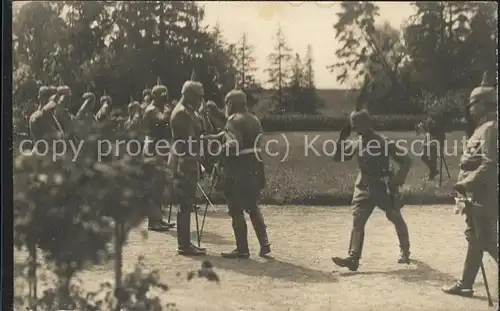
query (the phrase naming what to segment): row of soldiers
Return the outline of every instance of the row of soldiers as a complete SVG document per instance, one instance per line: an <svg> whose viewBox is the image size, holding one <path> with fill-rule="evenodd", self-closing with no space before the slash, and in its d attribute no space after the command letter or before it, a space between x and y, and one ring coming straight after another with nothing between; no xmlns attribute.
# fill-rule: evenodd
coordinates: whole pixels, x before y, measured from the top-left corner
<svg viewBox="0 0 500 311"><path fill-rule="evenodd" d="M142 131L146 139L143 146L144 154L155 155L155 144L161 140L185 142L179 144L171 144L173 149L167 157L163 157L165 164L172 173L169 177L154 167L145 165L145 169L149 170L150 181L145 187L146 191L145 196L149 201L148 229L154 231L166 231L177 226L178 253L182 255L193 256L206 254L206 250L193 244L191 240L190 222L203 165L212 160L202 157L202 140L217 140L226 147L228 156L221 159L224 170L222 183L232 221L237 247L234 251L222 255L231 258L249 258L247 227L244 212L248 212L252 224L261 246L260 255L265 256L271 251L264 219L257 203L265 183L264 167L261 161L253 155L260 152L257 141L262 133L262 128L259 120L247 110L247 95L240 90L234 90L228 93L225 99L225 113L220 110L214 102L205 102L203 86L200 82L189 80L183 84L180 101L169 101L169 92L166 86L159 83L151 89L143 90L143 103L132 101L128 106L128 117L124 124L124 128L130 131ZM68 111L72 91L67 86L53 87L44 86L40 88L38 98L39 104L35 112L31 115L29 124L33 139L80 139L73 130L75 122L96 123L105 120L109 115L111 107L111 98L105 94L100 101L101 106L96 114L93 113L97 97L92 93L85 93L82 97L83 103L75 116ZM179 204L176 224L163 221L162 210L165 188L172 184L170 202ZM189 147L186 142L192 142Z"/></svg>
<svg viewBox="0 0 500 311"><path fill-rule="evenodd" d="M247 227L244 212L248 213L261 247L259 255L264 256L271 252L264 219L257 204L260 194L266 183L263 163L260 156L259 141L262 131L260 121L248 111L246 95L238 89L228 93L225 99L226 118L222 130L206 131L200 113L204 104L203 84L195 81L186 81L182 88L180 101L170 108L164 108L168 98L168 89L160 85L151 91L151 103L142 107L135 103L128 107L133 111L127 121L130 128L141 119L146 125L146 133L153 142L169 135L173 141L200 141L215 139L221 141L230 153L222 159L225 171L223 177L223 186L236 241L236 250L222 255L231 258L249 258ZM383 208L388 219L394 224L399 241L400 253L398 263L405 264L410 263L410 237L408 227L401 213L402 204L398 190L404 184L411 167L411 160L398 146L376 132L373 127L373 119L365 109L351 113L349 126L341 130L334 161L345 161L357 155L359 167L353 198L353 221L348 257L332 257L334 263L353 271L358 271L364 243L364 228L375 207ZM497 140L498 136L496 87L480 86L471 93L469 103L466 108L475 125L475 129L468 141L460 162L460 174L454 189L470 196L477 206L474 212L466 213L466 235L468 246L463 273L461 280L442 290L449 294L468 296L473 294L473 285L481 263L483 252L487 250L498 263L498 239L497 234L498 214L497 169L498 157ZM200 177L201 144L195 145L195 153L186 151L187 144L173 144L175 149L165 161L172 174L169 178L173 181L177 202L180 207L177 215L178 253L184 255L204 255L206 250L196 246L190 240L190 217ZM152 180L151 184L156 202L153 206L160 206L166 177L152 171ZM160 211L158 218L150 217L150 229L156 229L170 226L163 223ZM353 129L358 133L358 139L351 141L347 140ZM397 172L391 169L391 159L398 164ZM56 107L52 116L61 116ZM168 120L169 130L162 126ZM45 104L42 108L42 114L46 113ZM84 115L80 113L74 118L80 118ZM379 144L370 144L375 139Z"/></svg>

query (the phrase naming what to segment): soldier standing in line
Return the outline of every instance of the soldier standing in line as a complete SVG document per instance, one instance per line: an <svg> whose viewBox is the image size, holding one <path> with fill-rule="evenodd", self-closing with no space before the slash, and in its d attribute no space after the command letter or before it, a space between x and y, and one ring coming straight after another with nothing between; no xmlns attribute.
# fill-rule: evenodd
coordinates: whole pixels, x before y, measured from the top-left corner
<svg viewBox="0 0 500 311"><path fill-rule="evenodd" d="M47 86L40 86L38 93L38 106L36 111L31 114L29 121L30 134L31 134L33 140L38 140L46 138L47 135L51 135L55 130L54 124L50 115L41 109L47 104L49 100L56 92L56 91Z"/></svg>
<svg viewBox="0 0 500 311"><path fill-rule="evenodd" d="M170 141L170 131L168 128L168 120L164 112L165 105L168 100L168 88L164 85L158 84L151 90L152 101L145 110L142 121L146 132L146 138L144 146L144 154L148 157L166 157L163 155L158 155L157 151L165 153L169 150L156 150L159 142L163 140ZM163 172L158 172L155 167L151 167L152 182L149 189L149 197L151 201L150 212L148 219L148 230L155 231L167 231L176 225L168 223L163 220L162 213L163 196L167 182L166 177Z"/></svg>
<svg viewBox="0 0 500 311"><path fill-rule="evenodd" d="M100 102L101 106L95 116L97 121L97 122L101 122L107 119L109 119L109 115L111 110L112 101L111 97L104 92L103 96L100 98Z"/></svg>
<svg viewBox="0 0 500 311"><path fill-rule="evenodd" d="M125 123L124 125L125 129L129 131L133 131L137 132L140 131L141 118L141 114L142 108L140 103L136 101L131 101L133 102L130 102L127 108L128 108L128 118Z"/></svg>
<svg viewBox="0 0 500 311"><path fill-rule="evenodd" d="M142 93L142 99L141 108L143 112L145 111L147 107L151 104L151 89L147 88L145 88Z"/></svg>
<svg viewBox="0 0 500 311"><path fill-rule="evenodd" d="M61 126L67 138L74 139L76 138L76 134L74 132L74 124L73 122L75 117L69 113L69 109L71 102L72 94L71 89L67 86L64 85L57 88L58 102L58 109L56 109L55 115Z"/></svg>
<svg viewBox="0 0 500 311"><path fill-rule="evenodd" d="M353 207L353 226L351 234L348 258L332 257L333 262L341 267L346 267L352 271L357 271L361 257L364 239L364 231L366 223L376 206L384 210L388 220L394 224L399 241L400 249L400 256L397 263L410 263L410 246L408 229L401 213L402 204L399 199L398 190L404 183L411 167L411 159L405 154L392 142L374 131L372 117L365 109L351 113L350 118L350 127L342 128L334 157L334 161L342 162L348 160L357 155L360 172L355 183L355 187L352 201ZM346 141L351 131L351 127L357 131L359 136L356 141ZM394 175L390 168L390 158L399 164L399 169Z"/></svg>
<svg viewBox="0 0 500 311"><path fill-rule="evenodd" d="M498 264L498 188L498 148L497 144L498 134L497 111L497 97L496 88L489 86L481 86L474 89L471 94L468 109L473 121L477 126L472 135L468 140L460 162L460 170L457 183L455 188L462 193L467 193L475 204L471 211L464 211L466 226L465 234L468 246L461 280L450 286L443 287L443 291L448 294L470 297L473 296L473 286L480 267L484 251L488 252Z"/></svg>
<svg viewBox="0 0 500 311"><path fill-rule="evenodd" d="M195 112L199 107L203 99L204 93L203 86L201 83L193 81L186 81L181 89L182 97L173 110L171 115L170 122L173 140L172 149L168 165L172 172L173 188L180 206L177 215L177 227L178 251L179 255L192 256L205 255L207 251L203 248L199 248L192 243L190 235L191 212L195 203L198 182L200 177L200 137L202 129Z"/></svg>
<svg viewBox="0 0 500 311"><path fill-rule="evenodd" d="M93 113L93 109L95 105L96 101L96 97L94 93L90 92L85 92L82 96L83 103L75 116L75 119L89 125L95 123L96 121L95 115Z"/></svg>
<svg viewBox="0 0 500 311"><path fill-rule="evenodd" d="M258 204L261 193L266 184L264 166L260 157L260 138L263 132L261 124L257 117L250 113L247 108L247 96L242 90L232 90L226 97L226 111L227 121L224 131L217 135L209 135L207 139L221 138L227 151L226 155L223 159L223 165L225 169L223 184L227 203L232 221L232 225L236 242L236 249L228 253L221 253L224 258L249 258L248 231L244 213L248 213L260 246L259 256L264 257L271 252L265 221Z"/></svg>

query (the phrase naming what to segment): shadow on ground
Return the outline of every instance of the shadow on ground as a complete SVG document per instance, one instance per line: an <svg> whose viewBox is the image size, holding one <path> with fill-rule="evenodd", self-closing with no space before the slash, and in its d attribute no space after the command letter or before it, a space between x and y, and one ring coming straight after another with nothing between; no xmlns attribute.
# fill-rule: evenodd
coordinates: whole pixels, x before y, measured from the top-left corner
<svg viewBox="0 0 500 311"><path fill-rule="evenodd" d="M209 255L192 259L201 261L211 261L215 269L229 270L246 276L257 277L266 276L271 278L294 283L335 283L339 280L330 272L313 269L272 258L256 260L251 258L249 259L229 259L218 256Z"/></svg>
<svg viewBox="0 0 500 311"><path fill-rule="evenodd" d="M207 230L205 228L202 233L201 241L202 247L204 243L218 245L230 245L234 244L234 240L232 239L232 235L231 237L227 237L217 233L209 231L205 231ZM174 228L164 233L176 238L177 236L177 232L176 228ZM197 240L197 232L195 231L191 231L191 239L194 244L196 244Z"/></svg>
<svg viewBox="0 0 500 311"><path fill-rule="evenodd" d="M455 282L456 278L449 274L440 271L433 268L424 262L414 259L412 259L411 265L415 267L414 269L405 268L389 271L366 271L348 272L338 273L342 277L349 277L359 275L372 275L395 276L399 278L405 282L425 284L437 287L440 287ZM483 301L487 301L487 297L483 296L474 296L468 299L474 299Z"/></svg>

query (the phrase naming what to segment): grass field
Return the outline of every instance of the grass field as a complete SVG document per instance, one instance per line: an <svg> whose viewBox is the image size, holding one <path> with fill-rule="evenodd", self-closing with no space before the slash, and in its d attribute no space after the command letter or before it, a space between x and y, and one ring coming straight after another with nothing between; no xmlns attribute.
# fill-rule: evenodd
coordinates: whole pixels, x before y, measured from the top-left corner
<svg viewBox="0 0 500 311"><path fill-rule="evenodd" d="M268 153L275 156L264 155L263 159L266 167L268 186L263 195L263 202L273 204L347 205L352 195L354 181L357 175L357 163L355 159L345 163L335 163L329 154L333 149L332 144L327 141L338 139L338 133L320 132L288 132L286 133L269 133L264 136L268 147ZM412 167L405 186L402 188L406 202L418 204L449 202L452 187L458 175L459 156L462 149L462 132L448 133L445 161L449 168L451 179L447 175L443 165L442 187L439 187L439 177L434 181L426 180L428 170L417 154L410 154L413 161ZM410 142L424 138L411 132L387 132L382 133L391 139L401 139ZM312 141L317 137L313 146L320 154L316 156L310 148L309 155L304 151L307 143ZM453 157L453 141L456 145L458 150ZM420 152L421 148L419 144L415 144L415 151ZM322 152L322 146L326 147L326 152Z"/></svg>
<svg viewBox="0 0 500 311"><path fill-rule="evenodd" d="M257 257L258 245L253 232L249 231L250 245L254 255L251 259L233 261L219 257L219 252L233 249L231 222L225 210L221 207L217 213L209 211L203 245L209 249L209 256L197 259L181 257L175 254L176 242L175 233L149 233L148 240L143 240L139 230L132 233L124 253L125 268L130 271L138 256L143 255L149 268L160 269L161 278L172 289L161 297L164 302L175 302L181 311L258 311L391 310L488 310L482 278L478 275L476 286L476 298L462 298L441 294L440 287L460 277L466 244L463 234L464 223L463 216L453 215L451 206L437 206L408 206L403 210L410 232L413 262L409 265L397 265L398 245L394 229L386 219L383 212L375 211L367 225L365 245L362 262L358 272L339 271L330 260L331 256L346 254L352 217L348 207L329 208L296 206L280 207L267 207L262 210L265 215L272 244L274 260L265 260ZM220 286L198 278L188 283L184 272L200 266L200 262L207 259L212 262L221 279ZM93 288L108 278L112 280L112 263L82 272L80 276L87 288ZM498 289L496 264L486 255L484 261L493 297ZM22 280L15 279L16 295L21 294ZM21 262L25 254L15 252L16 262Z"/></svg>

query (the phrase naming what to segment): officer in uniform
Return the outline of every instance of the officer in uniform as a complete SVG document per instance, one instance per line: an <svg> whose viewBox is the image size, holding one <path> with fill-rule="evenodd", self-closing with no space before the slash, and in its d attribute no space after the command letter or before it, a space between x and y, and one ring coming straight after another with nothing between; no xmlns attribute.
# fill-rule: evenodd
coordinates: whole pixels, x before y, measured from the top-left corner
<svg viewBox="0 0 500 311"><path fill-rule="evenodd" d="M424 151L421 157L421 159L429 169L429 180L434 180L439 173L438 166L438 156L442 156L442 152L441 152L444 147L445 137L446 134L444 129L433 117L429 116L424 120L422 125L426 133L425 143Z"/></svg>
<svg viewBox="0 0 500 311"><path fill-rule="evenodd" d="M350 113L350 125L342 129L334 156L334 160L340 162L348 160L357 155L358 163L360 171L357 178L352 201L353 207L353 225L351 234L348 258L332 257L333 262L341 267L346 267L352 271L357 271L362 253L365 225L376 206L384 210L387 218L395 226L400 246L400 257L397 263L410 263L410 250L409 235L407 226L401 213L402 204L399 199L398 190L404 183L411 167L411 159L400 151L395 144L373 130L373 120L367 110L361 110ZM354 141L346 141L353 127L360 136ZM399 169L396 173L391 172L390 165L391 158L398 163Z"/></svg>
<svg viewBox="0 0 500 311"><path fill-rule="evenodd" d="M489 86L480 86L471 92L469 104L469 113L477 127L468 140L460 162L460 171L455 189L467 194L477 206L468 211L464 211L466 216L466 227L465 234L468 246L461 280L450 286L444 287L443 291L448 294L471 297L473 294L473 287L483 256L484 251L488 252L498 264L498 237L497 233L498 217L498 191L497 187L498 177L498 148L497 144L498 134L497 111L497 97L496 88Z"/></svg>
<svg viewBox="0 0 500 311"><path fill-rule="evenodd" d="M178 253L182 255L189 256L206 255L205 249L197 247L191 243L190 230L191 212L195 203L197 184L200 176L200 141L201 129L200 124L195 112L199 107L203 99L204 93L203 86L201 83L193 81L186 81L181 89L182 97L173 110L171 115L170 122L171 130L173 139L172 150L169 160L169 167L172 173L173 186L179 205L179 210L177 214L177 225Z"/></svg>
<svg viewBox="0 0 500 311"><path fill-rule="evenodd" d="M105 93L100 99L100 103L101 107L100 108L96 114L96 118L97 122L101 122L109 118L109 114L111 110L112 100L110 96Z"/></svg>
<svg viewBox="0 0 500 311"><path fill-rule="evenodd" d="M168 120L164 111L165 104L168 100L168 88L164 85L157 85L151 90L152 101L147 107L144 112L143 119L143 123L146 133L146 140L144 146L144 152L147 157L155 157L160 156L156 152L167 153L169 150L155 150L159 141L165 140L169 141L171 137L168 127ZM149 197L151 201L151 210L148 219L148 230L155 231L167 231L175 226L164 221L162 215L163 195L165 191L166 181L166 176L161 172L157 172L155 167L151 167L151 173L153 177L149 190Z"/></svg>
<svg viewBox="0 0 500 311"><path fill-rule="evenodd" d="M224 258L249 258L247 225L244 213L248 213L260 246L260 256L264 257L271 252L265 221L258 205L260 195L266 184L264 168L260 154L260 138L263 132L261 124L257 117L250 113L247 108L247 96L242 90L233 90L225 97L227 122L223 132L220 135L228 152L224 151L227 156L223 158L223 165L225 169L223 184L226 200L232 220L232 225L236 242L236 249L228 253L221 253Z"/></svg>

